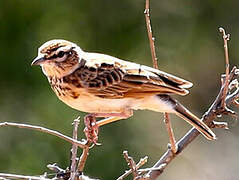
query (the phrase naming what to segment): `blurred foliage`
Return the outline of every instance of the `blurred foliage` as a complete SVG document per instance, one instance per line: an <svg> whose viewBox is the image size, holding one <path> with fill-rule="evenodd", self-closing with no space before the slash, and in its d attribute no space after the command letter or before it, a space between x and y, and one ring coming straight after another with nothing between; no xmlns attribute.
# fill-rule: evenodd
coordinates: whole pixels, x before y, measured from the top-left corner
<svg viewBox="0 0 239 180"><path fill-rule="evenodd" d="M144 15L144 0L73 0L69 1L63 0L0 0L0 122L6 121L26 123L44 126L71 135L71 121L79 115L83 117L83 113L75 111L59 101L51 90L46 79L39 68L30 66L30 62L37 54L37 48L47 40L58 38L69 40L75 42L85 50L105 53L124 59L150 65L152 64L146 31ZM160 69L183 77L194 82L194 86L191 90L191 94L185 97L178 97L181 101L192 109L197 115L201 115L209 106L217 94L220 84L220 74L224 72L224 59L222 38L218 31L218 27L222 25L232 34L229 48L231 65L238 65L239 18L238 9L234 0L211 0L207 1L191 0L178 1L174 0L151 0L151 15L159 60ZM100 141L104 144L91 150L86 166L86 174L95 177L111 180L123 173L128 168L121 154L123 150L128 150L130 155L138 159L146 155L150 157L148 166L152 165L161 155L165 150L168 139L161 115L152 112L138 111L133 118L108 125L100 129ZM219 180L230 179L237 179L239 158L238 154L239 144L239 130L238 126L233 125L230 131L215 130L218 136L218 141L210 142L201 137L191 144L179 158L172 163L160 179L215 179ZM47 170L46 164L56 162L63 168L69 166L70 149L71 145L57 138L37 132L22 129L8 128L0 128L0 172L27 174L40 174ZM191 127L181 120L172 115L174 119L173 125L178 139ZM227 119L232 125L236 120ZM80 136L84 137L81 132Z"/></svg>

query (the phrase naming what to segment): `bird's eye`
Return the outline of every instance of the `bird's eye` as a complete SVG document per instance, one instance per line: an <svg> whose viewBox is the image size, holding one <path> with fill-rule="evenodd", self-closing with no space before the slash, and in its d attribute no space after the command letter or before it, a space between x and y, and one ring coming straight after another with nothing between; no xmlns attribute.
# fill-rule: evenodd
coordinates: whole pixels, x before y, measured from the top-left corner
<svg viewBox="0 0 239 180"><path fill-rule="evenodd" d="M65 52L64 51L60 51L58 54L58 58L59 56L60 58L64 56Z"/></svg>

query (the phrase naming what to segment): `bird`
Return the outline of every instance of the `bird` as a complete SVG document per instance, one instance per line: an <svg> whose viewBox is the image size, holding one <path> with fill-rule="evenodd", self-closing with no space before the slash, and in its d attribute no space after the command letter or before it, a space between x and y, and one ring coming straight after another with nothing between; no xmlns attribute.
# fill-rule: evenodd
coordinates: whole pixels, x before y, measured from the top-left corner
<svg viewBox="0 0 239 180"><path fill-rule="evenodd" d="M208 126L184 106L170 95L179 95L183 96L189 93L188 88L192 87L193 83L176 76L151 67L127 61L108 55L83 51L77 44L66 40L58 39L46 41L39 49L37 57L32 61L31 65L40 65L43 72L47 78L51 87L59 99L69 106L79 111L85 112L96 118L100 117L105 119L96 122L98 127L102 126L109 123L123 119L126 119L132 116L134 110L149 110L158 112L175 114L193 126L204 136L209 140L216 139L216 136Z"/></svg>

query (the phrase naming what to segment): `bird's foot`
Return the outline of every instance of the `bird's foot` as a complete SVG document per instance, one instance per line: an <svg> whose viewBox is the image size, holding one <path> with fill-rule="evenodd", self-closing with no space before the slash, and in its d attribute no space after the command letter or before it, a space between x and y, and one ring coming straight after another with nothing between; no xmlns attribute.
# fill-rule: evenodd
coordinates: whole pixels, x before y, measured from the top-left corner
<svg viewBox="0 0 239 180"><path fill-rule="evenodd" d="M84 119L85 127L84 132L86 136L87 140L88 141L92 143L97 144L98 138L99 127L96 122L96 118L94 114L89 114L84 117Z"/></svg>

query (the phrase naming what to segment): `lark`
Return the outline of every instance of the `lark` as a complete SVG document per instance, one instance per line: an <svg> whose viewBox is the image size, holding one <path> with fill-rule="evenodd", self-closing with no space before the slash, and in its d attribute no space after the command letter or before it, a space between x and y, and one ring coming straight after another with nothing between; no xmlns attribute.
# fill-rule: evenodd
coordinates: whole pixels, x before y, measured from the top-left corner
<svg viewBox="0 0 239 180"><path fill-rule="evenodd" d="M100 117L105 119L96 122L98 128L99 127L112 122L131 117L134 110L149 110L159 112L164 112L176 114L197 129L203 135L210 140L216 139L215 135L210 128L197 117L176 100L170 96L175 94L183 96L189 94L188 88L192 87L192 83L183 79L162 71L143 65L119 59L108 55L97 53L85 52L77 44L64 40L57 40L49 40L41 46L38 51L38 56L33 60L32 65L40 65L52 88L59 99L69 106L77 110L90 113L88 117Z"/></svg>

